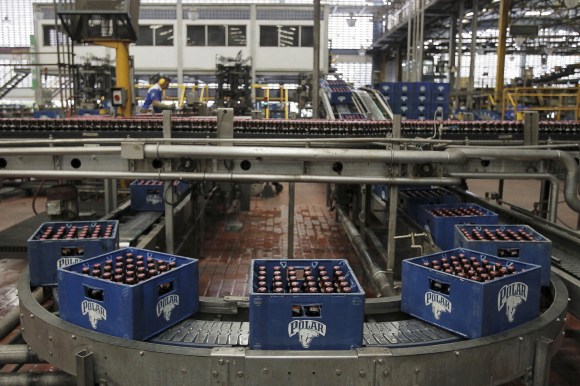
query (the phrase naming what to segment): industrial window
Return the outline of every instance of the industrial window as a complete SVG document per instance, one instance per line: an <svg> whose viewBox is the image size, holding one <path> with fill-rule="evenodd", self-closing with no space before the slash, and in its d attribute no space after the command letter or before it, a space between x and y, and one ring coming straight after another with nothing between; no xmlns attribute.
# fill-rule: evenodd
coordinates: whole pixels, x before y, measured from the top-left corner
<svg viewBox="0 0 580 386"><path fill-rule="evenodd" d="M189 25L191 26L187 26L187 46L205 46L206 44L205 39L206 41L206 26L193 26Z"/></svg>
<svg viewBox="0 0 580 386"><path fill-rule="evenodd" d="M228 26L228 46L246 46L246 26Z"/></svg>
<svg viewBox="0 0 580 386"><path fill-rule="evenodd" d="M282 47L294 47L299 46L299 27L295 26L283 26L279 28L279 45Z"/></svg>
<svg viewBox="0 0 580 386"><path fill-rule="evenodd" d="M277 31L278 27L274 26L260 26L260 46L267 47L274 47L278 46L278 35Z"/></svg>
<svg viewBox="0 0 580 386"><path fill-rule="evenodd" d="M174 29L173 25L160 25L143 25L139 26L139 36L138 40L135 44L142 46L173 46L174 36Z"/></svg>
<svg viewBox="0 0 580 386"><path fill-rule="evenodd" d="M207 36L208 36L207 43L208 46L226 46L226 26L217 26L211 25L213 26L207 26L208 31Z"/></svg>
<svg viewBox="0 0 580 386"><path fill-rule="evenodd" d="M260 27L260 46L265 47L312 47L312 42L313 28L308 26L268 26L264 25Z"/></svg>
<svg viewBox="0 0 580 386"><path fill-rule="evenodd" d="M54 25L43 25L43 46L57 46L57 33ZM62 31L58 33L59 43L62 44L66 44L67 34Z"/></svg>
<svg viewBox="0 0 580 386"><path fill-rule="evenodd" d="M305 26L301 27L301 44L299 44L303 47L312 47L313 45L313 27L312 27Z"/></svg>
<svg viewBox="0 0 580 386"><path fill-rule="evenodd" d="M191 25L187 27L187 46L246 46L247 44L246 26L226 26L204 25Z"/></svg>

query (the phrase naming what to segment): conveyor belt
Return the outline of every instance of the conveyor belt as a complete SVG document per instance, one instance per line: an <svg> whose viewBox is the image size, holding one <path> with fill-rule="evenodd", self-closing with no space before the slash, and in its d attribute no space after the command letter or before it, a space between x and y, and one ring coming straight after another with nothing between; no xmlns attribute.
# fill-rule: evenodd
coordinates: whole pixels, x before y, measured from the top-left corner
<svg viewBox="0 0 580 386"><path fill-rule="evenodd" d="M153 343L191 347L248 346L249 322L208 321L188 319L170 328L149 341ZM415 319L406 320L387 322L373 322L365 323L363 334L363 346L368 347L408 347L448 343L462 339L434 326Z"/></svg>
<svg viewBox="0 0 580 386"><path fill-rule="evenodd" d="M140 236L144 234L147 229L160 218L163 213L161 212L145 211L147 212L135 212L127 221L123 221L120 227L119 238L119 242L123 245L133 245L132 243Z"/></svg>

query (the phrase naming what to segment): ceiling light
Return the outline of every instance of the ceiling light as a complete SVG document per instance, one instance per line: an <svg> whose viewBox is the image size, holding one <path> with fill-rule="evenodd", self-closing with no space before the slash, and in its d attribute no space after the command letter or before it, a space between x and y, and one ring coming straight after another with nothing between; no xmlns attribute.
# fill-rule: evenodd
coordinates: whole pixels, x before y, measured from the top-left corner
<svg viewBox="0 0 580 386"><path fill-rule="evenodd" d="M579 1L580 0L564 0L564 4L567 8L571 9L576 7L578 5Z"/></svg>

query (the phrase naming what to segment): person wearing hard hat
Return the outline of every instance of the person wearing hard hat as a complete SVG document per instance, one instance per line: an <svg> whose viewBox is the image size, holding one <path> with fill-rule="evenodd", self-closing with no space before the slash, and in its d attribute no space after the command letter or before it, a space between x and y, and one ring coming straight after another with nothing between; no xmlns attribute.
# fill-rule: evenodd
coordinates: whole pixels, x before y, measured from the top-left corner
<svg viewBox="0 0 580 386"><path fill-rule="evenodd" d="M156 82L153 86L149 88L143 105L141 109L142 114L143 113L151 112L155 113L159 113L163 110L175 110L175 104L166 104L162 102L163 91L167 89L170 83L170 78L163 76L159 76Z"/></svg>

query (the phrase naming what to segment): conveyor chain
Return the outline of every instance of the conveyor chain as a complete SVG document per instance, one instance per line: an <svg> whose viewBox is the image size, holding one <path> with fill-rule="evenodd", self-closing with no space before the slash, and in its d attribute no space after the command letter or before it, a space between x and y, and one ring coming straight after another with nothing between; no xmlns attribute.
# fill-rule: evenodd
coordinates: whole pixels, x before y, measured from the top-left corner
<svg viewBox="0 0 580 386"><path fill-rule="evenodd" d="M164 344L193 347L240 346L248 346L249 322L209 321L188 319L168 329L150 340L150 342ZM367 347L373 346L390 347L423 346L421 345L447 343L460 340L458 336L449 333L434 326L415 319L387 322L371 322L365 323L363 333L363 345Z"/></svg>

